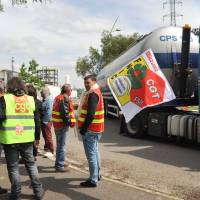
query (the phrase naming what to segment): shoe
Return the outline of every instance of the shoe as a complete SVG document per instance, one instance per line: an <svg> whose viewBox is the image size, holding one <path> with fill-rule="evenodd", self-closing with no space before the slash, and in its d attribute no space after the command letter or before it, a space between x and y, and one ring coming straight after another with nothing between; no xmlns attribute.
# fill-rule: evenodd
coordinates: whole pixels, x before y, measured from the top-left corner
<svg viewBox="0 0 200 200"><path fill-rule="evenodd" d="M21 200L20 196L19 195L15 195L11 194L9 196L9 200Z"/></svg>
<svg viewBox="0 0 200 200"><path fill-rule="evenodd" d="M98 181L101 181L102 177L100 174L98 177Z"/></svg>
<svg viewBox="0 0 200 200"><path fill-rule="evenodd" d="M55 172L59 172L63 173L71 171L68 169L70 168L65 167L63 168L55 168Z"/></svg>
<svg viewBox="0 0 200 200"><path fill-rule="evenodd" d="M42 200L45 194L45 191L43 189L41 192L35 193L35 199L38 200Z"/></svg>
<svg viewBox="0 0 200 200"><path fill-rule="evenodd" d="M44 155L45 158L52 158L54 155L50 152L46 152Z"/></svg>
<svg viewBox="0 0 200 200"><path fill-rule="evenodd" d="M97 184L90 182L92 181L86 180L88 181L82 182L81 181L80 186L85 187L97 187Z"/></svg>
<svg viewBox="0 0 200 200"><path fill-rule="evenodd" d="M8 190L1 187L0 188L0 194L5 194L9 191Z"/></svg>

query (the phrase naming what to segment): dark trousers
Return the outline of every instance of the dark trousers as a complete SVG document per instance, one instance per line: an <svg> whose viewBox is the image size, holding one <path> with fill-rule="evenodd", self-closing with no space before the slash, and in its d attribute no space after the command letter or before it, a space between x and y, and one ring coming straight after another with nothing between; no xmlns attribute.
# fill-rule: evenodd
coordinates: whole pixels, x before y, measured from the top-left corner
<svg viewBox="0 0 200 200"><path fill-rule="evenodd" d="M20 154L22 158L25 162L25 166L31 180L31 185L35 194L41 193L43 190L42 185L39 180L38 177L38 171L36 166L35 163L33 155L33 144L31 143L26 143L22 144L4 145L5 156L7 163L7 168L9 177L11 184L11 196L13 196L13 200L14 199L20 195L21 191L21 187L19 169L19 156Z"/></svg>
<svg viewBox="0 0 200 200"><path fill-rule="evenodd" d="M42 124L42 134L45 142L44 149L47 153L48 152L54 153L53 143L52 134L52 126L53 126L52 122L48 122L47 124L43 123Z"/></svg>
<svg viewBox="0 0 200 200"><path fill-rule="evenodd" d="M34 145L33 147L33 156L36 157L37 157L38 153L38 147L37 149Z"/></svg>

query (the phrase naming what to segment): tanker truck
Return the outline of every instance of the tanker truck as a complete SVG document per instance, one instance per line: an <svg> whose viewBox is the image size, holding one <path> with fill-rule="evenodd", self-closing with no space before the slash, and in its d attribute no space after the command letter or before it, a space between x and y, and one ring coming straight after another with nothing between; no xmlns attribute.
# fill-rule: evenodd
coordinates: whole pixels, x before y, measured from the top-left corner
<svg viewBox="0 0 200 200"><path fill-rule="evenodd" d="M198 66L199 46L198 37L191 32L191 28L187 24L183 27L168 26L159 28L140 38L118 57L110 63L105 66L100 72L97 77L97 81L101 88L104 100L105 110L105 117L113 116L123 120L121 111L109 89L107 83L107 78L109 77L126 65L135 58L148 49L152 49L159 66L170 84L176 96L176 99L167 103L147 108L143 110L139 113L128 123L123 122L125 131L132 136L136 138L144 137L147 134L160 137L174 137L181 138L195 142L200 142L200 121L199 114L191 111L178 110L179 107L198 106Z"/></svg>

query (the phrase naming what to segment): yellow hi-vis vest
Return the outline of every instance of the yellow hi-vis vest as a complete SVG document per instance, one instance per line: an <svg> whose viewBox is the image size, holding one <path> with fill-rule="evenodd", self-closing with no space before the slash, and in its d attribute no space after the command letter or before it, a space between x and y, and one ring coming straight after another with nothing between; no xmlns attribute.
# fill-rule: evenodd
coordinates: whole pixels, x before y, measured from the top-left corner
<svg viewBox="0 0 200 200"><path fill-rule="evenodd" d="M5 94L4 97L6 105L6 120L2 122L2 126L0 126L0 143L5 144L9 144L24 143L33 142L35 139L34 133L35 131L35 124L34 119L35 103L33 97L26 95L18 97L11 94Z"/></svg>

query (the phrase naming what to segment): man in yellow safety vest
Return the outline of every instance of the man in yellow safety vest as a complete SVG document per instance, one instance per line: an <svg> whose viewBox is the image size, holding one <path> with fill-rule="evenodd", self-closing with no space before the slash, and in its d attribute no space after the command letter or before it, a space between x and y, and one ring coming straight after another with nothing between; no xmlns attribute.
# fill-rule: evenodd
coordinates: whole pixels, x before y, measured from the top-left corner
<svg viewBox="0 0 200 200"><path fill-rule="evenodd" d="M4 96L0 98L0 119L1 123L0 132L0 143L4 145L5 156L7 163L7 168L11 184L11 193L9 197L10 200L16 200L20 199L21 187L20 183L19 170L19 156L20 154L24 162L27 170L31 180L31 185L33 189L35 198L39 200L42 199L44 195L44 191L40 182L38 178L38 172L33 155L33 144L35 140L35 134L34 136L35 128L34 114L35 110L35 103L33 97L29 96L25 94L26 89L24 83L19 77L14 77L8 81L7 86L7 92Z"/></svg>

